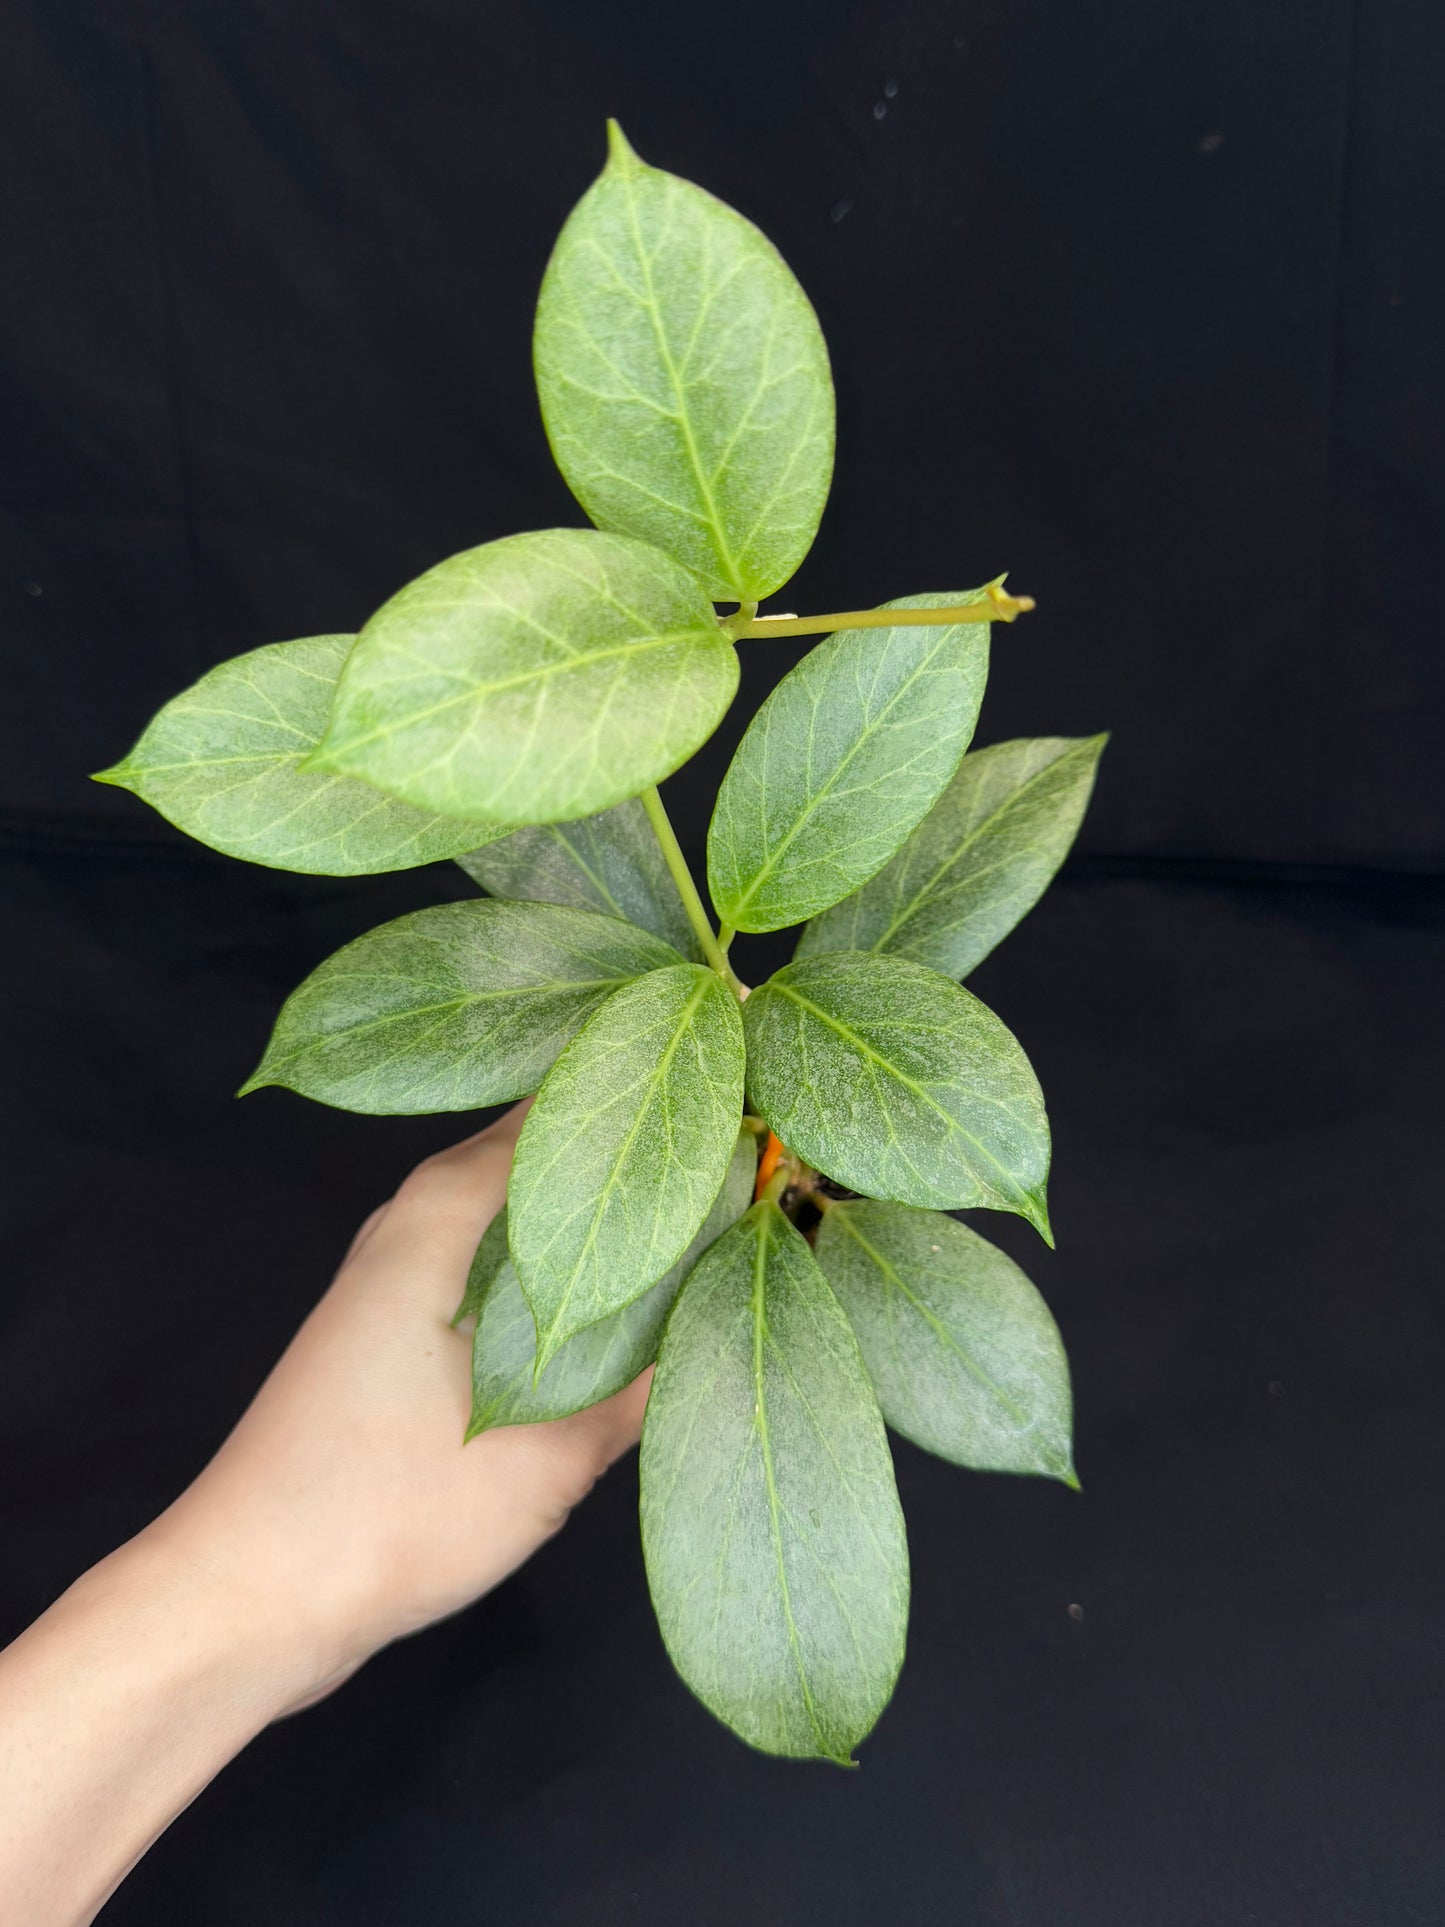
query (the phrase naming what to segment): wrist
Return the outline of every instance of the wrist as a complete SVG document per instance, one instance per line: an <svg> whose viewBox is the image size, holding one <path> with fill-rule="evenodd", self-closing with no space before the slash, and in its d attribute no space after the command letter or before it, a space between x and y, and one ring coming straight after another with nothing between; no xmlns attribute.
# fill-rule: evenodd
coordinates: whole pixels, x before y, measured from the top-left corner
<svg viewBox="0 0 1445 1927"><path fill-rule="evenodd" d="M77 1597L92 1594L120 1618L173 1645L176 1665L220 1698L237 1727L258 1730L325 1691L359 1661L343 1662L339 1647L284 1591L209 1543L206 1536L174 1507L84 1575L71 1590Z"/></svg>

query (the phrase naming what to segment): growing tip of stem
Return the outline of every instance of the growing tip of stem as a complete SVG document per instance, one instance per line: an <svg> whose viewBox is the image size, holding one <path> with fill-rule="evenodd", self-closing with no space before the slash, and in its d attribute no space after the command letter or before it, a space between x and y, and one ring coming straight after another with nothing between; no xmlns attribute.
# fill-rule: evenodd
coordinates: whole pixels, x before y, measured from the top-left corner
<svg viewBox="0 0 1445 1927"><path fill-rule="evenodd" d="M755 1183L755 1200L760 1200L769 1195L769 1188L774 1182L780 1163L787 1154L782 1143L769 1128L760 1156ZM784 1172L784 1182L788 1175Z"/></svg>
<svg viewBox="0 0 1445 1927"><path fill-rule="evenodd" d="M1018 615L1035 610L1036 604L1034 597L1011 595L1003 586L1006 579L1006 572L987 585L986 591L995 612L995 619L1010 623L1016 620Z"/></svg>

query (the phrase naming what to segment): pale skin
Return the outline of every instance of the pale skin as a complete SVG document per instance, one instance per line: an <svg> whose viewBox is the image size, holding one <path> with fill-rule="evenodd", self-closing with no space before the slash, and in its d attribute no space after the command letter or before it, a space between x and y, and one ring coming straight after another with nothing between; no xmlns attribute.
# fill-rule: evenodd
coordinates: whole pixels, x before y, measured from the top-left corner
<svg viewBox="0 0 1445 1927"><path fill-rule="evenodd" d="M564 1421L488 1432L461 1448L469 1406L469 1340L449 1328L478 1239L501 1205L523 1106L478 1135L424 1162L361 1228L338 1274L215 1459L159 1519L84 1575L0 1656L0 1885L7 1927L77 1927L91 1920L144 1852L219 1770L265 1726L331 1692L382 1647L464 1607L499 1583L555 1532L605 1469L637 1441L650 1373L613 1399Z"/></svg>

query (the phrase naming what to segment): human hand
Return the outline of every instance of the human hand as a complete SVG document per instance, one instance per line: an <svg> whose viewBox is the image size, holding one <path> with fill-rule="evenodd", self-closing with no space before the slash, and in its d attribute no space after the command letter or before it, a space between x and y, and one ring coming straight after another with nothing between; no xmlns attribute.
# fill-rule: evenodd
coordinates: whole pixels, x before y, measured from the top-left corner
<svg viewBox="0 0 1445 1927"><path fill-rule="evenodd" d="M0 1656L0 1883L6 1927L82 1927L163 1829L263 1725L326 1694L382 1646L462 1607L499 1582L557 1529L596 1479L638 1437L650 1373L607 1402L565 1420L488 1432L462 1447L470 1403L470 1342L449 1326L480 1236L500 1206L524 1107L520 1105L485 1131L424 1162L361 1228L336 1277L213 1462L159 1519L84 1575Z"/></svg>
<svg viewBox="0 0 1445 1927"><path fill-rule="evenodd" d="M612 1399L565 1420L486 1432L462 1449L470 1402L470 1338L449 1328L480 1236L504 1202L508 1171L526 1106L518 1105L484 1131L424 1161L363 1225L331 1285L216 1458L148 1534L254 1605L296 1660L300 1704L329 1689L379 1647L463 1607L498 1583L553 1534L606 1468L638 1438L651 1372Z"/></svg>

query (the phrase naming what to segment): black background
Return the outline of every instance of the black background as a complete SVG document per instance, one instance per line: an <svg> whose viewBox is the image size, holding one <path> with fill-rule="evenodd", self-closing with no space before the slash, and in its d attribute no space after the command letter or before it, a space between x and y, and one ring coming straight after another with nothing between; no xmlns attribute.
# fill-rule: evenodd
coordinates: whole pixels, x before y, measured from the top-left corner
<svg viewBox="0 0 1445 1927"><path fill-rule="evenodd" d="M897 1447L916 1575L909 1667L856 1775L749 1755L677 1685L650 1624L626 1467L524 1573L471 1613L383 1656L331 1703L265 1735L169 1834L109 1909L117 1924L713 1922L1114 1927L1371 1927L1442 1920L1439 1216L1445 943L1442 114L1445 16L1422 0L886 0L680 6L673 0L9 1L0 17L0 175L5 203L3 521L6 1280L0 1300L0 1631L17 1630L87 1564L160 1508L219 1441L370 1207L459 1121L350 1118L274 1091L234 1105L280 999L324 954L377 921L465 888L450 868L361 881L292 878L215 858L84 773L118 758L153 708L214 661L267 640L346 628L441 555L515 529L581 519L550 466L529 383L530 308L554 231L602 161L602 117L618 113L640 153L723 194L775 238L820 307L840 391L840 474L818 544L782 607L839 607L1011 573L1041 610L999 637L981 736L1115 731L1082 847L1049 899L975 978L1040 1069L1056 1125L1055 1254L989 1221L1050 1296L1074 1361L1083 1498L1044 1483L970 1476ZM739 713L669 792L691 847L742 721L793 652L748 653Z"/></svg>

